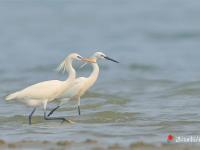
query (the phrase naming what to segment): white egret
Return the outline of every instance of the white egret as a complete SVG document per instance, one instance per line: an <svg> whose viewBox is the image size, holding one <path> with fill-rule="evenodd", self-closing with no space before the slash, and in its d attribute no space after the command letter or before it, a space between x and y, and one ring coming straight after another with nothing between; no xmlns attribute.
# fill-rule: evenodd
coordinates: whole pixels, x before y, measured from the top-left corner
<svg viewBox="0 0 200 150"><path fill-rule="evenodd" d="M19 102L21 102L27 105L27 106L34 107L33 111L30 113L29 118L29 124L31 124L31 119L33 114L38 106L42 106L43 104L44 114L44 119L47 120L60 120L64 121L71 122L71 121L61 117L49 117L46 115L46 111L47 103L52 101L54 100L71 86L76 77L76 73L72 65L73 60L77 60L86 62L88 60L86 59L84 60L80 55L76 53L71 53L73 54L68 55L58 68L58 70L61 70L66 71L69 73L68 77L65 81L53 80L46 81L35 84L28 87L22 90L21 90L9 95L5 98L7 101L11 100L15 100Z"/></svg>
<svg viewBox="0 0 200 150"><path fill-rule="evenodd" d="M52 115L54 111L58 109L62 104L69 100L76 100L77 102L78 108L78 112L79 116L81 114L80 109L80 98L89 88L93 86L97 79L99 74L99 67L97 63L97 60L100 59L106 59L114 62L119 63L119 62L111 58L106 56L104 53L100 52L96 52L92 57L87 59L90 63L93 62L92 64L93 70L89 77L88 78L82 77L77 78L74 82L72 87L68 88L63 94L61 97L62 98L68 98L63 100L60 105L53 109L48 115L48 116Z"/></svg>

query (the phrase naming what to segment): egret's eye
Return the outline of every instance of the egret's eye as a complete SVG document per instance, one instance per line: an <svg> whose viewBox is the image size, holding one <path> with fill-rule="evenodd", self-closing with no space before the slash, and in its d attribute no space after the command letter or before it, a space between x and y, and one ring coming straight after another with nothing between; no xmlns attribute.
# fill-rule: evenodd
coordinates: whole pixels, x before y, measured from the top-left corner
<svg viewBox="0 0 200 150"><path fill-rule="evenodd" d="M77 56L78 59L82 59L82 57L81 56Z"/></svg>

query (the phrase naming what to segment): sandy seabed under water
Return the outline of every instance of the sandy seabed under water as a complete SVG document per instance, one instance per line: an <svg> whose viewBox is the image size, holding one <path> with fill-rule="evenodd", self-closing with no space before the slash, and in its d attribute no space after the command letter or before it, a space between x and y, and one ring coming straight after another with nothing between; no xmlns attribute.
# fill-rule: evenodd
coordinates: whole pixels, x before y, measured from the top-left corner
<svg viewBox="0 0 200 150"><path fill-rule="evenodd" d="M3 140L0 140L0 149L3 150L13 149L18 150L31 150L35 149L40 150L60 150L71 149L75 149L82 150L80 149L95 150L199 150L200 148L200 146L199 145L195 145L189 144L188 145L184 144L162 144L158 145L146 144L142 142L133 143L126 147L118 144L114 144L109 146L105 146L101 144L97 141L88 139L88 140L82 142L68 141L60 141L56 142L46 141L29 141L27 140L15 142L7 142Z"/></svg>

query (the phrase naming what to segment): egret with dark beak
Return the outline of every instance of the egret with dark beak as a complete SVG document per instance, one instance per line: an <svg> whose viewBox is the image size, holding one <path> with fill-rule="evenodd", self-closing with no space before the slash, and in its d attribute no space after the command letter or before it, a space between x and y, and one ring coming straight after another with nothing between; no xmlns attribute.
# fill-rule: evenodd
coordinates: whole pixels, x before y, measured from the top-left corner
<svg viewBox="0 0 200 150"><path fill-rule="evenodd" d="M100 52L96 52L92 57L88 58L84 58L83 60L92 64L93 70L89 77L80 77L75 80L72 87L70 88L65 92L63 94L61 97L61 100L63 97L63 101L60 104L60 105L53 109L48 115L48 116L52 115L55 110L56 110L63 104L70 100L76 100L77 102L78 112L79 116L81 114L80 107L80 98L87 90L93 86L97 79L99 74L99 67L97 63L97 60L100 59L104 59L112 61L116 63L120 63L119 62L105 55L104 53Z"/></svg>

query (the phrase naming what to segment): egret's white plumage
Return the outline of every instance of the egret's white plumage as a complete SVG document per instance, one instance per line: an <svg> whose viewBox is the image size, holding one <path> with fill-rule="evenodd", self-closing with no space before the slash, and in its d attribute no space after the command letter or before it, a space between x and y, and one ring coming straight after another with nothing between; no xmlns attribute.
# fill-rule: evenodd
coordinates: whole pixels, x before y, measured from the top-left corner
<svg viewBox="0 0 200 150"><path fill-rule="evenodd" d="M73 60L80 60L84 61L82 57L78 54L74 53L72 53L62 62L58 68L58 71L67 71L69 74L68 78L65 81L53 80L41 82L30 86L22 90L9 95L6 98L6 100L15 100L24 103L29 106L34 107L40 106L43 105L44 109L44 116L46 120L54 120L52 119L61 120L66 120L63 118L48 118L46 115L46 109L47 103L52 101L59 97L59 96L63 94L63 92L67 90L68 88L72 86L72 84L76 77L76 73L72 65ZM31 125L31 117L35 110L35 107L33 111L30 115L29 118L29 122Z"/></svg>
<svg viewBox="0 0 200 150"><path fill-rule="evenodd" d="M90 62L94 62L92 64L93 70L89 77L80 77L73 81L73 86L66 90L60 97L60 98L67 98L67 100L75 100L77 101L79 116L80 114L80 98L89 88L93 86L97 79L99 74L99 67L97 63L97 60L100 59L107 59L115 62L118 63L118 61L116 61L106 56L104 53L100 52L95 52L90 61ZM49 116L58 108L64 103L66 102L66 99L63 99L63 100L60 105L51 111L48 115Z"/></svg>
<svg viewBox="0 0 200 150"><path fill-rule="evenodd" d="M65 84L64 81L54 80L49 80L51 81L46 81L32 85L22 90L15 93L11 94L6 97L6 100L14 100L12 99L18 100L25 103L29 102L30 100L41 101L46 100L50 101L57 97L62 91L62 89L66 89L64 88L69 86L67 85L71 82L70 81ZM35 106L30 104L32 103L29 103L29 106Z"/></svg>

